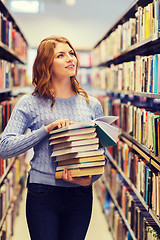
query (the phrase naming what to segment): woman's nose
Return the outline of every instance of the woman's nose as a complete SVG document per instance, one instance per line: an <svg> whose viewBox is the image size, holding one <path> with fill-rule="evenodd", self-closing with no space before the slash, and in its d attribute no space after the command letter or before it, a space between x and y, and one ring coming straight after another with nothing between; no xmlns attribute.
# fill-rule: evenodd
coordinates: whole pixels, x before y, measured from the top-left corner
<svg viewBox="0 0 160 240"><path fill-rule="evenodd" d="M69 54L67 54L67 61L71 61L72 60L72 56Z"/></svg>

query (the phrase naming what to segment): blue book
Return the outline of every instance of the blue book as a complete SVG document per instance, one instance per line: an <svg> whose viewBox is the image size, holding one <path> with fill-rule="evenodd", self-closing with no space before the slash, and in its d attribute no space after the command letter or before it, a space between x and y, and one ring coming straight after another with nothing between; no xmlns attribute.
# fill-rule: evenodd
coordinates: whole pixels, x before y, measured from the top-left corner
<svg viewBox="0 0 160 240"><path fill-rule="evenodd" d="M153 91L154 93L158 93L158 54L155 54L154 59L154 76L153 87Z"/></svg>

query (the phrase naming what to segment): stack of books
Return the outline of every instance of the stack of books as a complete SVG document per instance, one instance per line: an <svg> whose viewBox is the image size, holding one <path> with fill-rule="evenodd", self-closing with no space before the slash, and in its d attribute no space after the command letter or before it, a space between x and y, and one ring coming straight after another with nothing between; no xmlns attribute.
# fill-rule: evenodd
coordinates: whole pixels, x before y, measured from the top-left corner
<svg viewBox="0 0 160 240"><path fill-rule="evenodd" d="M118 133L116 128L107 123L105 123L109 126L108 133L102 128L104 123L101 118L100 122L91 121L76 123L63 128L57 129L50 132L50 144L53 148L51 157L55 157L56 159L57 165L55 177L58 179L62 178L62 174L63 170L67 168L71 173L72 177L85 176L92 175L103 174L104 170L105 161L104 150L99 150L100 147L115 145L117 143ZM113 118L112 121L109 117L109 122L113 122ZM114 121L118 118L115 116ZM106 137L106 142L104 141ZM102 125L101 127L98 125Z"/></svg>

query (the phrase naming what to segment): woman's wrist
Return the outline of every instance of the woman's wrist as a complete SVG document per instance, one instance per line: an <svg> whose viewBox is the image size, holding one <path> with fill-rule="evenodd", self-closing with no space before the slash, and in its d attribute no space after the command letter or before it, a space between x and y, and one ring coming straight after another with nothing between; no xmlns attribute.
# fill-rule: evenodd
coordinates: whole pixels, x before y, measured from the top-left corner
<svg viewBox="0 0 160 240"><path fill-rule="evenodd" d="M50 131L50 130L48 126L45 126L45 129L48 134Z"/></svg>

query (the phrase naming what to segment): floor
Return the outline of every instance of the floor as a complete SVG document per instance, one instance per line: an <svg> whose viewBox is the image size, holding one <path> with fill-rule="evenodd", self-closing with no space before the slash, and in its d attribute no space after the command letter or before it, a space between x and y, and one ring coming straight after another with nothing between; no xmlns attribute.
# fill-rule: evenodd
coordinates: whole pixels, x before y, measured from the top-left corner
<svg viewBox="0 0 160 240"><path fill-rule="evenodd" d="M102 211L97 195L94 190L93 207L93 212L90 225L88 231L87 235L85 239L86 240L98 240L96 239L103 240L112 240L112 237L110 232L108 229L107 221L106 220ZM25 204L26 194L26 190L23 191L22 199L19 210L19 215L16 217L14 227L14 234L11 238L11 240L22 240L22 236L23 236L23 240L30 240L30 239L25 218Z"/></svg>

